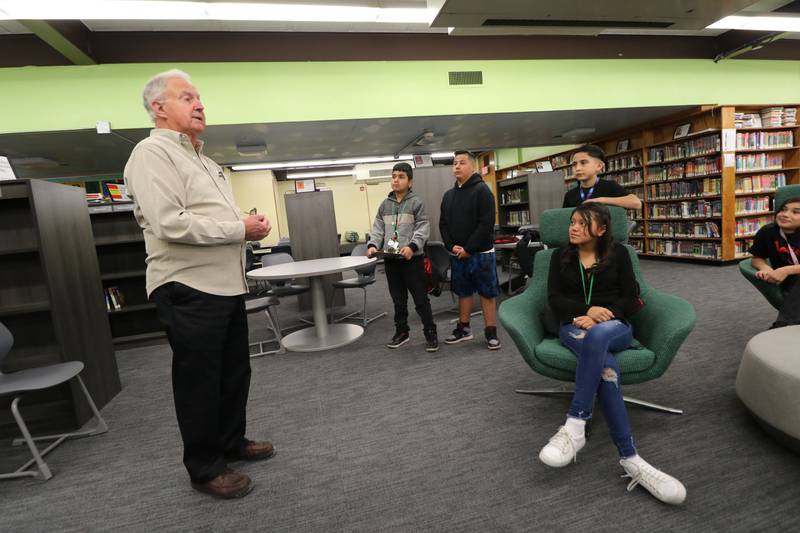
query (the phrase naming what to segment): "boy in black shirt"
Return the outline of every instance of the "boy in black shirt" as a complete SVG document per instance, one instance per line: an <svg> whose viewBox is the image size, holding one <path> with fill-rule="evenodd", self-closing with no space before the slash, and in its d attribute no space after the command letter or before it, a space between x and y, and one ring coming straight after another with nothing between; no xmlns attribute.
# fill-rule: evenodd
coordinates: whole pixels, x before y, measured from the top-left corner
<svg viewBox="0 0 800 533"><path fill-rule="evenodd" d="M750 250L753 266L758 270L756 277L768 283L779 285L784 293L784 301L777 318L771 327L774 328L800 324L800 263L800 197L789 199L776 209L775 222L766 225L759 230L755 236L753 245Z"/></svg>
<svg viewBox="0 0 800 533"><path fill-rule="evenodd" d="M633 210L641 209L642 204L640 199L613 180L601 180L596 176L604 171L605 163L605 154L600 147L593 145L583 145L572 155L572 166L578 186L565 193L563 205L564 208L576 207L582 203L593 202L617 206Z"/></svg>

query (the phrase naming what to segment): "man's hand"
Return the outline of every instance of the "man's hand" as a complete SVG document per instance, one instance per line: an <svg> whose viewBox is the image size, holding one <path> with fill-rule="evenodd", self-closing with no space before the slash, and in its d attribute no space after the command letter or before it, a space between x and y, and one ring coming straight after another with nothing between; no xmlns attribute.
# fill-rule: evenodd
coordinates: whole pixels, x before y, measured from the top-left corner
<svg viewBox="0 0 800 533"><path fill-rule="evenodd" d="M372 258L376 255L378 251L376 247L373 246L369 246L367 250L366 255L368 258Z"/></svg>
<svg viewBox="0 0 800 533"><path fill-rule="evenodd" d="M580 316L573 319L573 325L579 328L587 330L597 324L590 316L584 315L585 316Z"/></svg>
<svg viewBox="0 0 800 533"><path fill-rule="evenodd" d="M400 249L399 253L406 259L404 260L409 260L412 258L413 254L413 250L408 246L404 246L404 247Z"/></svg>
<svg viewBox="0 0 800 533"><path fill-rule="evenodd" d="M245 227L245 241L258 241L266 237L271 230L271 225L264 215L250 215L243 220Z"/></svg>
<svg viewBox="0 0 800 533"><path fill-rule="evenodd" d="M465 259L469 257L470 257L470 255L463 247L458 245L454 245L452 249L452 252L460 259Z"/></svg>
<svg viewBox="0 0 800 533"><path fill-rule="evenodd" d="M603 307L597 306L592 306L587 310L587 315L597 323L608 321L614 319L614 314L608 309Z"/></svg>

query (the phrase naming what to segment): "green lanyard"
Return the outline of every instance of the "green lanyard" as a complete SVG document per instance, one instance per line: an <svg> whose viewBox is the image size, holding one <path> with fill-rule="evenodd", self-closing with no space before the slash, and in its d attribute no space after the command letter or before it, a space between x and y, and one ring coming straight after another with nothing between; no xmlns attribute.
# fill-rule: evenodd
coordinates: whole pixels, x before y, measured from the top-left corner
<svg viewBox="0 0 800 533"><path fill-rule="evenodd" d="M397 232L398 225L398 221L399 217L402 213L402 209L404 204L406 200L405 196L402 201L398 204L397 212L395 213L394 230L394 238L398 240L398 230Z"/></svg>
<svg viewBox="0 0 800 533"><path fill-rule="evenodd" d="M590 283L589 287L588 296L587 294L585 282L585 274L583 266L579 258L579 264L581 275L581 279L583 292L586 305L590 305L592 294L594 280L594 276L590 274Z"/></svg>

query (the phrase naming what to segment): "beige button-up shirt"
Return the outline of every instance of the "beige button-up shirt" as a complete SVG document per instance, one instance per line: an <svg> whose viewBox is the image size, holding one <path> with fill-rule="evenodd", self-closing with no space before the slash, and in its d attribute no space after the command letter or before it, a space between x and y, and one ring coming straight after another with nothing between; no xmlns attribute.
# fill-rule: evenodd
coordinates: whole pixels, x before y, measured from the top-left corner
<svg viewBox="0 0 800 533"><path fill-rule="evenodd" d="M143 231L147 253L146 286L148 297L157 287L174 280L206 293L225 296L239 295L247 292L244 267L245 261L245 229L240 210L235 203L231 186L218 164L202 154L202 143L195 149L187 135L169 129L154 129L149 136L135 146L124 170L124 177L128 193L134 201L134 215Z"/></svg>

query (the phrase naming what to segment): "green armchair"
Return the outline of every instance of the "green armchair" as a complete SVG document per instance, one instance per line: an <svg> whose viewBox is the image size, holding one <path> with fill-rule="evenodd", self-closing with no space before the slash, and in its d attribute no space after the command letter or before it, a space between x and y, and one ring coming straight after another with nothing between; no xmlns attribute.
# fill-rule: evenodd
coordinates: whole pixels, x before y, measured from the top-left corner
<svg viewBox="0 0 800 533"><path fill-rule="evenodd" d="M636 340L631 348L614 354L619 364L622 384L637 384L658 378L667 370L678 350L695 325L696 315L692 304L678 297L657 291L645 283L639 267L638 256L633 248L626 246L630 254L635 274L646 306L631 319ZM547 283L552 249L541 251L536 255L532 279L524 293L503 302L498 311L499 321L509 334L526 362L537 373L560 381L573 382L576 360L574 354L560 344L559 340L545 334L543 315L547 297ZM572 209L554 209L543 212L540 227L541 240L550 248L566 245L568 241L568 225ZM622 208L612 207L612 234L625 236L627 231L625 212ZM682 414L682 410L625 397L626 402L665 412ZM572 394L572 390L517 390L522 394L552 395Z"/></svg>
<svg viewBox="0 0 800 533"><path fill-rule="evenodd" d="M783 294L780 287L763 281L755 277L757 271L753 266L751 257L739 262L739 269L743 276L760 292L765 296L768 301L775 309L779 310L783 303ZM777 189L775 195L774 204L776 207L780 205L790 198L796 197L800 197L800 185L788 185Z"/></svg>

